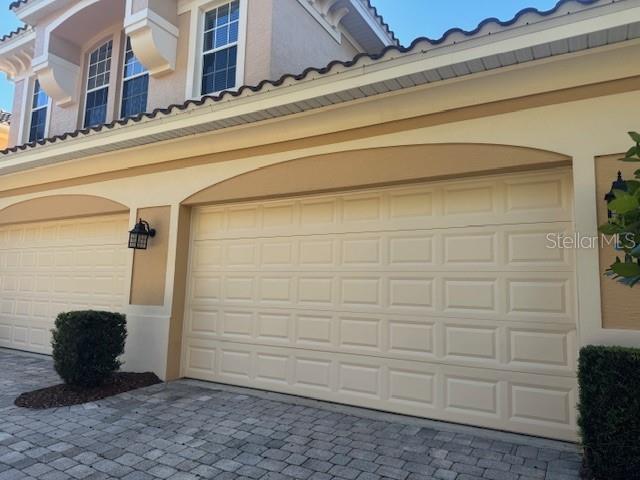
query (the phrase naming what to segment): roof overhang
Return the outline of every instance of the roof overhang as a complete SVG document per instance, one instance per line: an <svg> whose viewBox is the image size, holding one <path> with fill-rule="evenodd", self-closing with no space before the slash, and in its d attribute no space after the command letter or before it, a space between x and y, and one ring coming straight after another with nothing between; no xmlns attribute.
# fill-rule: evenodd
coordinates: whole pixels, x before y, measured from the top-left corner
<svg viewBox="0 0 640 480"><path fill-rule="evenodd" d="M393 33L374 9L369 1L365 0L337 0L335 9L343 9L346 13L342 20L342 25L366 52L378 52L391 45L399 45Z"/></svg>
<svg viewBox="0 0 640 480"><path fill-rule="evenodd" d="M28 0L30 1L15 2L10 8L21 21L29 25L35 25L42 19L71 4L73 0Z"/></svg>
<svg viewBox="0 0 640 480"><path fill-rule="evenodd" d="M9 78L14 78L30 71L31 67L31 63L35 50L35 41L36 35L34 30L29 28L18 31L0 43L0 70L6 73Z"/></svg>
<svg viewBox="0 0 640 480"><path fill-rule="evenodd" d="M279 81L204 100L157 111L150 115L115 123L86 132L74 132L35 148L27 147L0 160L0 175L31 168L227 128L286 116L399 90L492 72L508 67L578 55L613 45L636 45L640 36L640 0L623 0L615 3L598 3L570 13L563 12L546 18L544 22L528 23L527 19L507 30L497 31L489 25L487 34L468 37L454 35L436 46L427 40L419 40L406 49L391 48L379 57L362 56L351 63L337 63L323 70L310 70L297 77L285 77Z"/></svg>

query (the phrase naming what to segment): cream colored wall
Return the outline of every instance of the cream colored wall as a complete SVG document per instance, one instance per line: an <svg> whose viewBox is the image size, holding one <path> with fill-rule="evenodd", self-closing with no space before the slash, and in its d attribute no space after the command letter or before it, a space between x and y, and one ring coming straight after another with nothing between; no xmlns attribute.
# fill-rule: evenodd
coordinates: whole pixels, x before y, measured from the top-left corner
<svg viewBox="0 0 640 480"><path fill-rule="evenodd" d="M102 215L109 215L129 211L124 205L103 198L86 195L56 195L32 199L10 205L6 208L0 209L0 226L12 224L35 222Z"/></svg>
<svg viewBox="0 0 640 480"><path fill-rule="evenodd" d="M142 0L143 6L140 8L149 8L171 23L176 25L177 21L177 0ZM132 10L135 12L138 5L134 4ZM137 2L141 2L141 0L136 0Z"/></svg>
<svg viewBox="0 0 640 480"><path fill-rule="evenodd" d="M168 246L169 241L171 208L167 206L138 209L137 218L147 221L152 229L156 229L156 235L148 240L148 248L144 250L135 250L134 255L130 293L130 305L160 306L164 305L165 291L165 282L167 266Z"/></svg>
<svg viewBox="0 0 640 480"><path fill-rule="evenodd" d="M79 117L81 114L79 104L75 103L67 107L60 107L54 102L51 107L50 120L48 133L48 137L59 135L76 130L79 126Z"/></svg>
<svg viewBox="0 0 640 480"><path fill-rule="evenodd" d="M500 145L466 144L438 144L434 145L410 145L368 149L314 156L273 165L235 177L198 192L184 201L184 205L198 205L306 194L314 192L326 192L412 182L482 175L486 173L509 172L556 167L570 164L571 159L555 153Z"/></svg>
<svg viewBox="0 0 640 480"><path fill-rule="evenodd" d="M17 194L26 186L32 191L84 183L87 176L93 176L92 181L98 181L108 171L112 178L128 177L135 172L139 174L177 167L177 163L190 165L256 156L268 152L283 153L313 145L338 142L345 138L362 138L498 115L557 104L623 93L637 90L640 79L640 65L635 60L640 52L640 43L629 46L607 48L585 55L580 54L566 58L540 62L418 87L411 90L394 92L367 99L329 107L302 114L247 126L243 126L147 145L141 149L122 150L115 153L94 156L90 162L80 160L0 177L0 197ZM129 140L136 129L167 129L174 119L183 127L202 120L198 114L204 114L209 122L226 117L234 112L232 101L226 109L205 109L165 118L159 123L138 125L79 140L84 145L100 142L108 136L109 141ZM61 142L44 149L36 149L7 160L3 165L46 160L53 154L61 156L76 151L78 142ZM361 80L352 71L308 87L313 94L324 91L327 84L336 82L348 89ZM268 96L258 96L261 107L271 107ZM237 105L243 113L252 105L240 100ZM280 102L285 93L281 90L273 97ZM286 91L298 92L293 86ZM252 135L245 134L249 127Z"/></svg>
<svg viewBox="0 0 640 480"><path fill-rule="evenodd" d="M181 204L175 211L177 222L175 237L176 241L175 248L176 255L175 260L172 297L171 298L171 313L166 362L166 378L175 379L180 377L180 364L185 305L189 256L191 218L192 208Z"/></svg>
<svg viewBox="0 0 640 480"><path fill-rule="evenodd" d="M24 115L24 98L29 82L27 78L16 80L15 83L12 112L12 123L9 131L8 144L11 147L21 143L23 143L19 137L21 128L20 125L25 122Z"/></svg>
<svg viewBox="0 0 640 480"><path fill-rule="evenodd" d="M361 101L344 108L334 108L252 126L247 126L100 156L0 177L0 208L20 201L52 194L87 194L101 196L123 204L132 210L160 205L171 205L170 231L164 304L154 307L130 306L127 312L131 322L129 367L136 369L152 368L163 376L167 373L168 357L175 289L179 238L178 220L181 202L207 187L260 168L296 159L364 149L463 142L517 146L558 153L573 160L575 229L585 235L597 235L596 157L626 150L628 143L626 132L637 128L637 120L630 106L640 104L638 81L603 83L581 89L542 95L538 89L556 89L604 75L631 76L634 65L618 61L626 55L622 49L606 57L575 57L582 60L539 65L534 68L515 68L496 75L480 76ZM599 254L595 249L576 250L580 344L601 343L640 346L640 332L615 328L603 329L601 316ZM172 159L177 163L166 163L174 169L156 168L151 164ZM122 169L122 174L100 177L99 173ZM419 119L408 119L417 112L430 113ZM185 160L187 152L201 157ZM494 101L508 95L514 96L512 100ZM45 185L53 179L59 179L62 183ZM554 68L564 73L554 76ZM236 152L223 152L234 147ZM75 179L66 184L62 179ZM132 213L130 225L136 220ZM263 145L249 149L255 143Z"/></svg>
<svg viewBox="0 0 640 480"><path fill-rule="evenodd" d="M244 83L248 85L255 85L265 79L273 79L271 71L271 49L269 48L272 44L274 31L273 30L273 4L274 0L262 0L257 2L248 1L247 31L245 65L245 78Z"/></svg>
<svg viewBox="0 0 640 480"><path fill-rule="evenodd" d="M271 52L271 78L276 79L287 73L298 74L310 67L323 67L333 60L349 60L360 52L343 36L340 44L295 0L273 0L273 14Z"/></svg>
<svg viewBox="0 0 640 480"><path fill-rule="evenodd" d="M156 108L164 108L172 104L179 104L185 101L185 94L188 58L189 52L189 39L190 11L179 16L177 20L180 33L178 40L176 67L175 71L159 77L150 77L149 80L147 111L152 111Z"/></svg>

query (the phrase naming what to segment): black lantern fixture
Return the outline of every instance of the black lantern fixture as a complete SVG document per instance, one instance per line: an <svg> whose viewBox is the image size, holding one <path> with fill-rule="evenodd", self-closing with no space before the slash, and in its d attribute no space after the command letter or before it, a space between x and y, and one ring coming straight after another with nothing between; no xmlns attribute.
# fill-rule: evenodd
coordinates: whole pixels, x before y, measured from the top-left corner
<svg viewBox="0 0 640 480"><path fill-rule="evenodd" d="M621 170L617 173L617 178L612 184L611 190L606 194L604 199L608 204L616 198L615 195L614 190L622 191L627 193L628 189L627 182L623 179ZM608 209L608 218L612 219L614 215L612 211Z"/></svg>
<svg viewBox="0 0 640 480"><path fill-rule="evenodd" d="M132 249L142 250L146 250L148 245L148 241L149 237L153 238L156 234L156 230L151 228L148 222L147 222L142 219L140 219L133 229L129 233L129 242L128 247Z"/></svg>

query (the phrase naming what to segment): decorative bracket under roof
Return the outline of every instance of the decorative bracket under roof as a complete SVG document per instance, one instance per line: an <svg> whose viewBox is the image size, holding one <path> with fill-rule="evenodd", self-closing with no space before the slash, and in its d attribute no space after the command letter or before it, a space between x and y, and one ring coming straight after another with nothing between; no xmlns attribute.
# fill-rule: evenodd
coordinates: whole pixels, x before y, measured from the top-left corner
<svg viewBox="0 0 640 480"><path fill-rule="evenodd" d="M298 3L304 7L329 34L333 37L336 42L341 43L341 32L338 27L341 21L350 11L346 8L338 7L334 8L334 6L339 0L298 0Z"/></svg>
<svg viewBox="0 0 640 480"><path fill-rule="evenodd" d="M22 28L5 37L0 43L0 71L5 72L10 80L27 74L31 71L31 63L35 49L35 32L29 28Z"/></svg>
<svg viewBox="0 0 640 480"><path fill-rule="evenodd" d="M386 47L397 43L392 34L372 6L369 0L297 0L331 35L336 41L341 42L341 33L348 33L350 40L356 40L359 47L368 53L377 53Z"/></svg>
<svg viewBox="0 0 640 480"><path fill-rule="evenodd" d="M56 104L63 107L72 104L78 100L80 70L80 66L50 52L43 56L33 59L32 66L42 87L49 96L56 101Z"/></svg>
<svg viewBox="0 0 640 480"><path fill-rule="evenodd" d="M32 68L45 92L60 106L67 106L78 101L80 96L83 50L96 34L122 22L125 0L78 0L73 2L51 1L59 6L67 8L57 10L56 16L46 25L35 28L39 37L36 43L36 52L32 62Z"/></svg>
<svg viewBox="0 0 640 480"><path fill-rule="evenodd" d="M130 37L132 48L137 58L147 69L151 76L160 76L175 71L179 30L173 21L177 22L177 5L173 2L168 2L171 6L168 12L164 12L164 16L156 11L157 4L151 0L147 0L147 7L132 13L130 3L128 2L124 24L126 34ZM158 10L166 10L166 4L163 4ZM175 16L170 21L166 16Z"/></svg>

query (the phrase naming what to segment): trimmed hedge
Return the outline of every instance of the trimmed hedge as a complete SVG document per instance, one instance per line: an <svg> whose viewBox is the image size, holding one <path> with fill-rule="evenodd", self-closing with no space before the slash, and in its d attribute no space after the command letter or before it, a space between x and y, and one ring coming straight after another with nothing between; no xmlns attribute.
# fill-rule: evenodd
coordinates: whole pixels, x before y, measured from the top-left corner
<svg viewBox="0 0 640 480"><path fill-rule="evenodd" d="M640 350L627 348L596 346L589 346L582 349L579 361L579 382L580 386L579 423L585 454L585 468L596 480L640 480Z"/></svg>
<svg viewBox="0 0 640 480"><path fill-rule="evenodd" d="M123 354L127 335L125 315L117 313L96 311L76 311L61 314L57 317L52 334L54 368L67 385L79 387L93 387L101 385L111 374L119 369L122 363L117 358Z"/></svg>

